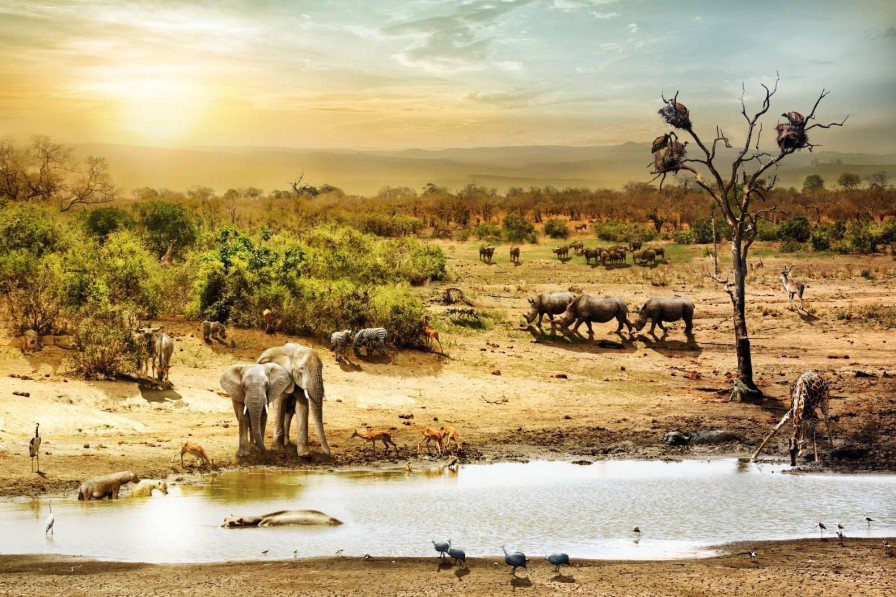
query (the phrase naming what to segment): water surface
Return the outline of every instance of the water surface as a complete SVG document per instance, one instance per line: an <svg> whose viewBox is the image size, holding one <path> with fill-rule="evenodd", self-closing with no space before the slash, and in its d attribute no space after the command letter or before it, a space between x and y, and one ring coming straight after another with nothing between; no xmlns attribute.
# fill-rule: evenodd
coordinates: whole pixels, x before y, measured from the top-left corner
<svg viewBox="0 0 896 597"><path fill-rule="evenodd" d="M346 556L433 556L432 539L450 539L470 556L497 556L503 543L532 557L563 550L575 558L660 559L710 555L709 547L728 541L817 537L819 520L834 530L838 521L846 525L847 537L892 536L896 530L896 475L781 475L786 466L724 460L671 462L651 461L602 461L586 467L563 462L512 463L462 466L456 473L443 468L413 471L317 472L256 470L210 476L206 485L171 487L169 495L98 502L52 501L56 520L54 537L43 537L48 502L0 503L4 531L0 536L0 552L72 554L110 560L157 562L191 562L293 557L331 556L341 548ZM258 515L279 509L319 509L346 522L343 526L223 529L218 525L229 515ZM636 524L642 531L640 541L631 531ZM877 520L869 531L864 516Z"/></svg>

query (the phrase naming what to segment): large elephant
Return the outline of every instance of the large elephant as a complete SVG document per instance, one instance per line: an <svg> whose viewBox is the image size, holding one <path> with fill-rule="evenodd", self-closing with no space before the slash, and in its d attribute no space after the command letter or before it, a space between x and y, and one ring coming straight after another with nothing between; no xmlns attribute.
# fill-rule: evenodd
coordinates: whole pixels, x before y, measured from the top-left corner
<svg viewBox="0 0 896 597"><path fill-rule="evenodd" d="M266 458L267 454L264 444L264 435L267 419L269 404L273 403L278 412L282 396L293 391L292 378L286 369L275 363L265 364L246 364L230 366L221 377L220 385L231 397L235 414L239 423L239 446L236 457L243 457L249 455L249 442L253 443Z"/></svg>
<svg viewBox="0 0 896 597"><path fill-rule="evenodd" d="M266 349L258 359L258 363L277 363L289 372L295 385L292 394L296 402L296 414L298 415L297 454L302 457L311 456L308 441L308 422L309 406L314 420L315 430L326 456L332 455L325 435L322 412L324 395L324 388L322 376L323 363L315 350L296 343L287 343L282 346ZM288 396L278 403L274 440L275 448L283 447L285 442L284 425L285 409L281 407L287 403Z"/></svg>

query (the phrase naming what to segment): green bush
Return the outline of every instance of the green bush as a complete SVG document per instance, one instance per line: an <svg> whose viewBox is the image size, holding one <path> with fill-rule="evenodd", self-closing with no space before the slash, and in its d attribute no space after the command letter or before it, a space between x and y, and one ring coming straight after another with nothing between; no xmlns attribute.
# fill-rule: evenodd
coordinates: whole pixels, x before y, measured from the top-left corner
<svg viewBox="0 0 896 597"><path fill-rule="evenodd" d="M853 220L848 223L845 234L838 246L838 250L842 253L854 253L869 254L875 252L877 241L873 227L870 223L858 220Z"/></svg>
<svg viewBox="0 0 896 597"><path fill-rule="evenodd" d="M713 242L712 227L712 218L703 218L695 221L691 229L694 234L695 242L699 244L708 244ZM731 240L733 232L732 229L726 220L722 218L715 218L716 237L718 241L727 240Z"/></svg>
<svg viewBox="0 0 896 597"><path fill-rule="evenodd" d="M595 233L601 240L619 242L627 242L633 239L649 242L657 238L658 234L652 226L648 226L616 220L608 220L594 223L594 229Z"/></svg>
<svg viewBox="0 0 896 597"><path fill-rule="evenodd" d="M121 316L107 317L95 319L91 318L82 320L76 334L79 350L74 353L75 369L87 378L114 379L122 374L132 374L138 372L141 359L145 357L143 346L135 340L125 320Z"/></svg>
<svg viewBox="0 0 896 597"><path fill-rule="evenodd" d="M830 234L829 230L819 228L811 232L810 240L814 251L822 251L830 249L831 243Z"/></svg>
<svg viewBox="0 0 896 597"><path fill-rule="evenodd" d="M808 219L803 216L797 216L787 219L779 225L779 236L781 240L786 241L790 240L799 243L806 243L810 238L812 229Z"/></svg>
<svg viewBox="0 0 896 597"><path fill-rule="evenodd" d="M0 210L0 255L17 250L26 251L40 258L45 254L63 250L72 244L72 234L66 228L56 210L30 205L11 205Z"/></svg>
<svg viewBox="0 0 896 597"><path fill-rule="evenodd" d="M554 219L549 219L544 226L544 233L548 236L555 239L560 238L566 239L569 234L569 230L565 221Z"/></svg>
<svg viewBox="0 0 896 597"><path fill-rule="evenodd" d="M802 244L792 239L788 239L781 243L779 250L782 253L792 253L797 252L802 250L803 248Z"/></svg>
<svg viewBox="0 0 896 597"><path fill-rule="evenodd" d="M103 207L94 209L88 212L84 219L83 224L84 231L89 235L97 238L104 239L112 233L121 230L133 228L135 222L133 217L127 212L121 209L113 207Z"/></svg>
<svg viewBox="0 0 896 597"><path fill-rule="evenodd" d="M782 239L779 226L769 221L760 219L758 223L757 239L761 241L777 241Z"/></svg>
<svg viewBox="0 0 896 597"><path fill-rule="evenodd" d="M147 246L159 257L165 254L169 247L173 245L172 254L179 254L196 242L197 236L197 230L195 225L185 209L181 204L160 199L150 199L135 205L141 225L145 231Z"/></svg>
<svg viewBox="0 0 896 597"><path fill-rule="evenodd" d="M513 212L507 215L503 221L504 231L504 237L510 242L526 242L535 243L535 230L534 225L518 213Z"/></svg>
<svg viewBox="0 0 896 597"><path fill-rule="evenodd" d="M480 240L497 241L501 238L501 229L496 225L487 222L485 223L481 223L476 225L473 230L473 234L477 236Z"/></svg>
<svg viewBox="0 0 896 597"><path fill-rule="evenodd" d="M693 230L679 230L674 233L674 240L676 244L693 244L695 241L695 236Z"/></svg>

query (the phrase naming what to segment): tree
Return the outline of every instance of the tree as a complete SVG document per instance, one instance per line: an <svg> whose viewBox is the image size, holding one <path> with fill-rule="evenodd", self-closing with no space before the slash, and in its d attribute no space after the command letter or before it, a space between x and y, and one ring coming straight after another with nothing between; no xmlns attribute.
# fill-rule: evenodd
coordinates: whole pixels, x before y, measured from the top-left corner
<svg viewBox="0 0 896 597"><path fill-rule="evenodd" d="M30 145L18 148L9 137L0 139L0 200L56 202L61 211L67 211L76 205L84 205L110 202L116 198L116 191L111 179L106 159L89 155L81 164L73 159L71 148L51 141L48 136L34 136Z"/></svg>
<svg viewBox="0 0 896 597"><path fill-rule="evenodd" d="M853 190L859 187L861 183L861 179L859 175L853 173L845 172L839 176L838 180L838 184L845 190Z"/></svg>
<svg viewBox="0 0 896 597"><path fill-rule="evenodd" d="M820 175L814 174L813 175L809 175L805 178L802 190L805 194L805 192L813 192L820 191L824 190L824 186L825 184L823 179Z"/></svg>
<svg viewBox="0 0 896 597"><path fill-rule="evenodd" d="M888 175L886 171L880 171L867 175L865 179L870 189L881 190L888 187Z"/></svg>
<svg viewBox="0 0 896 597"><path fill-rule="evenodd" d="M146 230L148 244L159 258L171 248L173 254L191 245L196 241L197 235L196 227L183 206L179 204L159 199L151 199L136 205L141 225Z"/></svg>
<svg viewBox="0 0 896 597"><path fill-rule="evenodd" d="M761 108L750 117L744 100L745 88L740 98L741 113L747 124L746 136L729 167L716 164L718 143L723 143L725 147L732 148L731 142L720 128L716 127L715 139L707 146L693 129L687 108L677 102L677 94L659 111L666 123L686 132L693 139L702 155L698 158L684 159L683 145L672 138L666 138L668 147L655 153L657 168L655 179L683 170L694 174L696 184L709 194L732 229L731 249L734 283L711 274L715 280L723 285L732 303L737 359L737 377L753 395L763 395L754 382L749 333L746 320L746 295L747 259L750 248L758 235L758 221L775 211L775 207L757 208L757 204L763 204L776 181L776 176L766 182L762 177L789 155L802 148L813 148L806 133L812 129L842 126L845 122L825 124L817 123L811 124L820 101L829 93L823 89L811 111L798 127L798 143L782 143L780 124L777 151L773 154L759 149L762 130L760 118L768 112L779 81L779 76L771 89L763 84L765 92Z"/></svg>

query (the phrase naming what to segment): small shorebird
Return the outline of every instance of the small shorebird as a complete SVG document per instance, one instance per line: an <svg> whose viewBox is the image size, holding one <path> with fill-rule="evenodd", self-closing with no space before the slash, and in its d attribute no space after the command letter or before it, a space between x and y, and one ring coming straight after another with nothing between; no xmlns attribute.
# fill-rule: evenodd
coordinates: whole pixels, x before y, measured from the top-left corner
<svg viewBox="0 0 896 597"><path fill-rule="evenodd" d="M838 522L837 524L837 528L841 531L845 530L845 526Z"/></svg>
<svg viewBox="0 0 896 597"><path fill-rule="evenodd" d="M875 520L871 518L866 516L865 519L869 528L871 527L871 523Z"/></svg>
<svg viewBox="0 0 896 597"><path fill-rule="evenodd" d="M755 561L756 555L757 557L757 552L755 548L749 551L748 554L752 561L756 562Z"/></svg>
<svg viewBox="0 0 896 597"><path fill-rule="evenodd" d="M827 530L825 525L821 522L818 523L818 527L820 530L820 538L823 538L824 532Z"/></svg>
<svg viewBox="0 0 896 597"><path fill-rule="evenodd" d="M836 533L838 537L840 545L841 544L842 545L845 538L845 534L843 532L839 531L836 532Z"/></svg>
<svg viewBox="0 0 896 597"><path fill-rule="evenodd" d="M635 526L632 531L633 532L637 534L640 534L641 532L640 528L637 526Z"/></svg>

